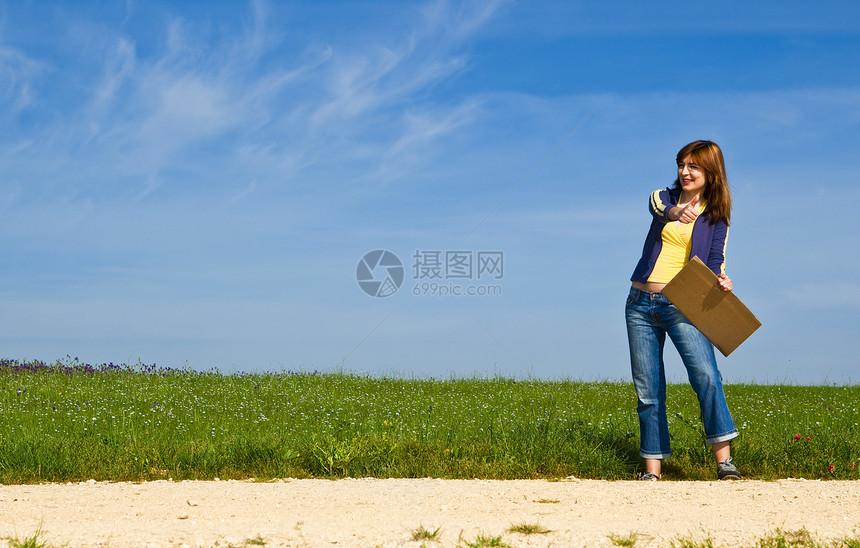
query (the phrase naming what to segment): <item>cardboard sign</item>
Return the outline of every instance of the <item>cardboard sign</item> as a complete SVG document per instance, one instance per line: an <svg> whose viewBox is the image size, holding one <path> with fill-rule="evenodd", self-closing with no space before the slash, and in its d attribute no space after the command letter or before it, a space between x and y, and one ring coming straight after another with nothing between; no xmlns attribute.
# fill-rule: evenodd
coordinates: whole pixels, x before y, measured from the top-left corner
<svg viewBox="0 0 860 548"><path fill-rule="evenodd" d="M720 289L717 284L717 277L698 257L694 257L664 288L662 292L690 322L698 328L725 357L733 351L756 330L760 327L761 323L737 297L731 292Z"/></svg>

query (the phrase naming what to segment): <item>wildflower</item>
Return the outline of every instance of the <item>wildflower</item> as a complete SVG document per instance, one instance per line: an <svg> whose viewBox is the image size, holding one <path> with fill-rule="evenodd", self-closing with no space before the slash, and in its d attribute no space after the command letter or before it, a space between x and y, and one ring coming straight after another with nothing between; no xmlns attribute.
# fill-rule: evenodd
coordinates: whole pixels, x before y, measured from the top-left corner
<svg viewBox="0 0 860 548"><path fill-rule="evenodd" d="M852 462L849 466L851 468L855 468L856 466L856 462Z"/></svg>
<svg viewBox="0 0 860 548"><path fill-rule="evenodd" d="M828 471L832 474L834 473L835 467L833 464L830 464L828 467Z"/></svg>
<svg viewBox="0 0 860 548"><path fill-rule="evenodd" d="M801 439L801 435L800 434L796 434L794 437L795 441L799 441Z"/></svg>
<svg viewBox="0 0 860 548"><path fill-rule="evenodd" d="M806 439L807 443L809 441L811 441L811 437L807 437Z"/></svg>

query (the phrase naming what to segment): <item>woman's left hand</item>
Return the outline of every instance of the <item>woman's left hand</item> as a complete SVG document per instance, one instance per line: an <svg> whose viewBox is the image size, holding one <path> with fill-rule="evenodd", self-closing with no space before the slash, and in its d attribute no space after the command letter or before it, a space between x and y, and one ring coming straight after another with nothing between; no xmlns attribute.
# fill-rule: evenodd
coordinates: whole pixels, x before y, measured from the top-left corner
<svg viewBox="0 0 860 548"><path fill-rule="evenodd" d="M733 287L731 279L724 273L718 275L718 279L717 284L720 289L724 291L732 291Z"/></svg>

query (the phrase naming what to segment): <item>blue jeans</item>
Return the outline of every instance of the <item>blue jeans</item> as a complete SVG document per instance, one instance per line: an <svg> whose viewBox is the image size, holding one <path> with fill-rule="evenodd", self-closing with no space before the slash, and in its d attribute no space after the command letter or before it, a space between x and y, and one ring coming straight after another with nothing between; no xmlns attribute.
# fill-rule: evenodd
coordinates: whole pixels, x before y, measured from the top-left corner
<svg viewBox="0 0 860 548"><path fill-rule="evenodd" d="M647 459L662 459L672 456L666 410L666 381L663 356L665 339L668 334L679 353L686 369L690 383L698 398L707 442L712 444L734 439L738 433L728 408L723 390L721 375L717 367L713 346L703 334L660 293L650 293L631 287L626 304L626 319L633 380L638 402L637 409L640 426L640 455Z"/></svg>

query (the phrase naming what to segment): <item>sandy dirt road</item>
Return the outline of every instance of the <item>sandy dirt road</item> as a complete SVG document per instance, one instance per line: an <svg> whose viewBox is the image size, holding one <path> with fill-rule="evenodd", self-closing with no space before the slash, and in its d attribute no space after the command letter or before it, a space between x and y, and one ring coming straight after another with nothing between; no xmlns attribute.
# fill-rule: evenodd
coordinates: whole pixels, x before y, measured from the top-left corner
<svg viewBox="0 0 860 548"><path fill-rule="evenodd" d="M778 528L793 531L804 527L819 541L860 535L860 481L809 481L803 480L716 482L655 482L570 480L560 481L507 481L412 479L349 479L341 480L285 480L268 483L240 481L159 481L143 483L85 483L0 486L0 547L14 536L21 540L42 528L40 539L56 547L126 546L249 546L261 542L270 547L375 547L422 546L410 538L421 525L427 530L441 529L437 541L426 546L465 546L479 535L497 537L510 546L557 547L614 546L608 535L639 534L636 546L667 546L674 540L711 538L718 546L749 546ZM527 535L507 531L511 526L524 523L541 525L551 533Z"/></svg>

